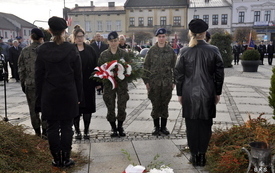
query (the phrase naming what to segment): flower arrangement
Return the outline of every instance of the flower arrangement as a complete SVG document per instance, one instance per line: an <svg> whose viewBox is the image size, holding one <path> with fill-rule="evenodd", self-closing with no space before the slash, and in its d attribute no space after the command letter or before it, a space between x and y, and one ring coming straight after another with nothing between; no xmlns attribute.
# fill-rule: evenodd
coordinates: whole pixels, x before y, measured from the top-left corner
<svg viewBox="0 0 275 173"><path fill-rule="evenodd" d="M119 82L124 81L131 82L138 79L139 77L140 79L143 74L143 70L140 66L135 60L135 57L132 58L133 62L126 62L123 57L118 60L114 60L110 62L107 62L100 66L95 68L95 72L91 74L93 78L95 78L101 82L110 82L112 85L112 89L116 89L119 83Z"/></svg>
<svg viewBox="0 0 275 173"><path fill-rule="evenodd" d="M154 155L153 161L152 161L145 167L141 165L136 165L133 163L129 165L128 166L122 173L174 173L173 169L166 165L164 165L162 161L160 161L156 160L160 157L158 153L155 157ZM126 155L128 160L131 161L132 161L130 154L126 151L127 150L122 149L123 154ZM136 166L133 166L134 165Z"/></svg>

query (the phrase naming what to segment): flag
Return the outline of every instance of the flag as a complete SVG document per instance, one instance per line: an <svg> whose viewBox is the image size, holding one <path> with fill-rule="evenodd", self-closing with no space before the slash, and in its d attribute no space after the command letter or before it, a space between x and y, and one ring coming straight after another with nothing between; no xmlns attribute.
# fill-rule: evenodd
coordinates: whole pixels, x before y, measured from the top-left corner
<svg viewBox="0 0 275 173"><path fill-rule="evenodd" d="M67 22L67 26L71 26L72 22L72 17L68 17L67 21L65 22Z"/></svg>
<svg viewBox="0 0 275 173"><path fill-rule="evenodd" d="M250 31L249 40L248 44L248 48L246 49L254 49L255 47L254 40L252 38L252 31Z"/></svg>
<svg viewBox="0 0 275 173"><path fill-rule="evenodd" d="M178 48L177 43L178 41L176 32L175 31L175 36L173 44L173 49L177 49Z"/></svg>

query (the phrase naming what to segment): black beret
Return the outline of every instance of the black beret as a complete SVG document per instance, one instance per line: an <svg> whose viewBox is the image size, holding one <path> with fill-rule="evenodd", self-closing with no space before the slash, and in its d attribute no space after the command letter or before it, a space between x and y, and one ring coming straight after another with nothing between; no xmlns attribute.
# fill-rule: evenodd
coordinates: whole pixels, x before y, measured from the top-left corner
<svg viewBox="0 0 275 173"><path fill-rule="evenodd" d="M17 41L18 40L22 39L22 37L20 36L16 36Z"/></svg>
<svg viewBox="0 0 275 173"><path fill-rule="evenodd" d="M166 29L164 28L160 28L156 31L155 36L158 36L160 34L166 34Z"/></svg>
<svg viewBox="0 0 275 173"><path fill-rule="evenodd" d="M196 33L201 33L206 31L207 29L208 31L208 24L204 21L201 19L194 19L190 21L189 26L189 30L191 30L191 32Z"/></svg>
<svg viewBox="0 0 275 173"><path fill-rule="evenodd" d="M109 33L108 36L108 40L110 40L118 38L118 33L115 31L113 31Z"/></svg>
<svg viewBox="0 0 275 173"><path fill-rule="evenodd" d="M44 38L44 34L41 30L37 28L33 28L31 31L32 35L33 33L37 35L38 38Z"/></svg>
<svg viewBox="0 0 275 173"><path fill-rule="evenodd" d="M62 18L54 16L52 17L48 20L48 24L50 28L50 29L57 30L63 30L67 28L68 27L66 21Z"/></svg>

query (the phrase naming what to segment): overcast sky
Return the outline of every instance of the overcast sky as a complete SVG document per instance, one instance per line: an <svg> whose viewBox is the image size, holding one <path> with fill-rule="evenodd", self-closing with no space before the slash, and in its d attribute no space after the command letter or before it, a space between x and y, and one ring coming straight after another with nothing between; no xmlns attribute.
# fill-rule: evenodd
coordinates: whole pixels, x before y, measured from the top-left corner
<svg viewBox="0 0 275 173"><path fill-rule="evenodd" d="M48 20L50 16L56 16L63 17L63 13L62 10L64 6L64 0L0 0L0 12L9 13L13 14L23 19L40 27L43 27L47 30L48 26L46 22L38 22L37 20L43 21L47 21ZM65 0L65 6L68 8L74 8L76 3L80 6L90 6L90 0ZM93 0L94 5L97 6L108 6L108 2L115 2L116 7L117 6L123 6L126 1L127 0ZM35 23L33 22L36 21Z"/></svg>

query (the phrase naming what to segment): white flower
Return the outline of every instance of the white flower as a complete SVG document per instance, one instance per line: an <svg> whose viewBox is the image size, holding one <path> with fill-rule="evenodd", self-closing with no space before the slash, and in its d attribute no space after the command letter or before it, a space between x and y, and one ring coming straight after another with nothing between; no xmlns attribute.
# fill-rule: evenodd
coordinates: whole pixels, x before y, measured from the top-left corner
<svg viewBox="0 0 275 173"><path fill-rule="evenodd" d="M140 165L134 166L130 164L129 166L128 164L128 166L125 170L126 173L143 173L143 172L145 169L145 167Z"/></svg>
<svg viewBox="0 0 275 173"><path fill-rule="evenodd" d="M149 173L174 173L173 169L172 169L167 166L163 165L159 168L161 169L157 169L155 168L151 169Z"/></svg>

